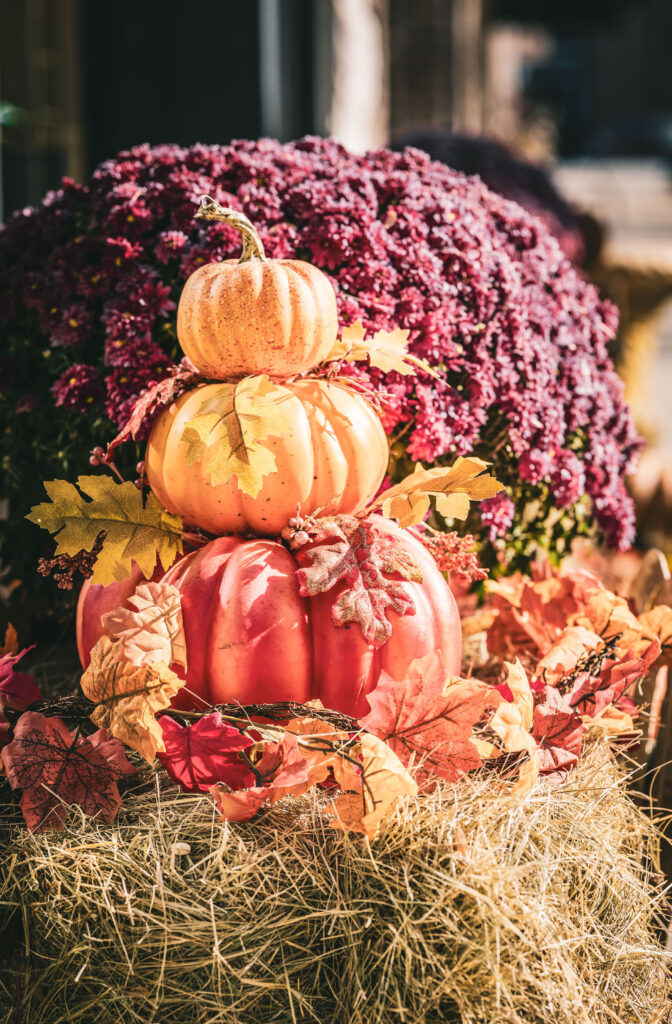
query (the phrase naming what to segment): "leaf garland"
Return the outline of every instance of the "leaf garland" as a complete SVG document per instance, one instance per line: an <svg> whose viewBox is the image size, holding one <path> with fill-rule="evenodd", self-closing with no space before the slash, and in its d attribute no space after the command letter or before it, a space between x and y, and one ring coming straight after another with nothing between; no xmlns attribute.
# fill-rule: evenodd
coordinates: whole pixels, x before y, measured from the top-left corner
<svg viewBox="0 0 672 1024"><path fill-rule="evenodd" d="M92 583L104 585L126 579L131 575L133 560L137 563L146 578L151 578L159 559L164 569L168 569L182 551L182 519L167 512L151 492L144 502L142 493L130 482L119 483L109 476L78 476L77 486L63 480L53 480L43 484L51 501L34 506L26 518L54 534L57 543L56 554L75 555L82 551L92 551L101 532L105 532L105 539L93 566Z"/></svg>
<svg viewBox="0 0 672 1024"><path fill-rule="evenodd" d="M417 464L414 472L399 483L379 494L365 512L380 510L385 517L398 519L400 527L404 528L421 523L430 508L430 496L435 496L437 512L446 518L465 520L472 500L478 501L492 497L503 489L503 485L486 472L489 463L475 457L460 457L449 467L435 467L428 470Z"/></svg>
<svg viewBox="0 0 672 1024"><path fill-rule="evenodd" d="M236 383L225 383L208 389L208 397L203 400L195 417L186 423L181 440L187 445L185 458L188 465L207 460L207 468L213 485L217 486L236 476L239 489L254 498L261 489L264 476L276 470L275 455L262 443L272 437L279 437L291 430L292 422L279 406L289 398L287 390L271 383L267 375L247 377Z"/></svg>

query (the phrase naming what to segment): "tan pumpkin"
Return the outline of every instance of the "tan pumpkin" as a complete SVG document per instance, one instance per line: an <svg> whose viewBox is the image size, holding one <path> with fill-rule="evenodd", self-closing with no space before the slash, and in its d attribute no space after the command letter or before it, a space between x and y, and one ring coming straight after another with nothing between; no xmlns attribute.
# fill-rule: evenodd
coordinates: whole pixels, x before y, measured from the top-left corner
<svg viewBox="0 0 672 1024"><path fill-rule="evenodd" d="M325 514L354 513L363 509L375 496L388 468L388 443L378 415L366 399L341 384L322 379L308 378L277 386L284 414L292 425L280 436L271 436L263 442L275 458L276 468L263 478L260 492L254 498L242 491L235 476L215 487L211 481L207 462L217 443L210 445L198 462L188 465L185 459L187 445L182 437L186 424L195 417L207 396L226 385L206 384L182 395L163 412L152 428L145 455L145 467L149 485L167 510L180 515L188 526L197 526L216 535L251 532L263 536L277 536L300 506L303 517L324 509ZM260 398L255 407L258 417L264 416L264 398Z"/></svg>
<svg viewBox="0 0 672 1024"><path fill-rule="evenodd" d="M204 377L223 380L264 373L279 377L289 377L312 369L329 354L337 337L338 322L335 292L330 280L321 270L305 261L266 259L262 242L252 224L242 213L221 206L205 196L197 215L202 219L224 221L240 232L244 241L241 259L203 265L187 279L178 306L177 331L182 350Z"/></svg>

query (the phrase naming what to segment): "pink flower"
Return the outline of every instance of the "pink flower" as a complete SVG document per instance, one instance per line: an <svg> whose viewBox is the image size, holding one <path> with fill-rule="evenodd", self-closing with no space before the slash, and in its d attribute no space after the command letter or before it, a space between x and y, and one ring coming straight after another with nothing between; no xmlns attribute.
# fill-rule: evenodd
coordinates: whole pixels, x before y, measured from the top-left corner
<svg viewBox="0 0 672 1024"><path fill-rule="evenodd" d="M479 509L482 524L487 528L489 538L491 542L506 535L514 520L515 509L514 503L504 490L493 497L480 502Z"/></svg>

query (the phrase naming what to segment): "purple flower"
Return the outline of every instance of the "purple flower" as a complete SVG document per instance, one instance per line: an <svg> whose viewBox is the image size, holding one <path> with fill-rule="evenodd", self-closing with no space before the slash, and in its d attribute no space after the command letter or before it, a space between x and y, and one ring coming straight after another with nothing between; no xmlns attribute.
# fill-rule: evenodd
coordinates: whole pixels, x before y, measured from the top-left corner
<svg viewBox="0 0 672 1024"><path fill-rule="evenodd" d="M79 363L71 365L55 382L50 389L57 407L71 408L84 412L99 405L103 395L102 385L94 367L86 364Z"/></svg>
<svg viewBox="0 0 672 1024"><path fill-rule="evenodd" d="M136 395L180 356L175 339L176 304L184 279L201 265L240 255L240 237L229 226L193 220L197 202L204 193L251 216L271 258L312 260L332 277L342 325L361 319L367 331L408 328L412 351L427 360L439 376L386 374L363 365L349 371L382 392L386 430L402 435L408 457L400 463L447 461L473 451L493 461L493 473L506 485L508 493L483 505L483 528L492 539L506 537L514 518L531 498L542 501L541 515L552 506L565 508L568 536L580 526L571 509L579 499L590 499L597 524L615 546L627 544L633 535L633 510L622 483L641 447L607 348L617 327L617 313L571 265L539 219L489 191L477 178L466 178L413 149L353 155L333 140L310 137L285 145L267 139L236 142L228 146L137 146L100 165L84 186L67 181L37 207L15 212L0 231L0 318L10 337L22 337L37 354L52 345L76 345L96 379L105 379L105 411L116 425L124 421ZM61 412L56 432L65 428L69 378L46 362ZM11 417L27 385L8 381L0 399ZM35 451L20 454L43 476Z"/></svg>

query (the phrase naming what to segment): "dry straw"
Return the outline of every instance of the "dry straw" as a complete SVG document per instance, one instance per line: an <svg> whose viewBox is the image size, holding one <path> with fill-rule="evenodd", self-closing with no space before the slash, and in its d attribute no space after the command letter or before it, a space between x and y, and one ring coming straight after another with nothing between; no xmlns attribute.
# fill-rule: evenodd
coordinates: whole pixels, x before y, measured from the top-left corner
<svg viewBox="0 0 672 1024"><path fill-rule="evenodd" d="M316 1021L325 1024L542 1024L653 1024L667 1020L671 965L655 939L656 916L663 908L654 875L656 839L649 821L624 793L623 771L595 747L565 785L555 789L542 781L524 802L496 794L492 781L481 777L446 786L397 816L374 844L330 830L314 797L282 803L253 824L226 827L216 820L209 799L180 795L162 784L129 798L115 826L99 825L72 813L67 832L32 836L19 826L6 827L0 854L0 927L15 944L0 973L0 1006L11 1008L4 1020L25 1024L132 1024L256 1024Z"/></svg>

